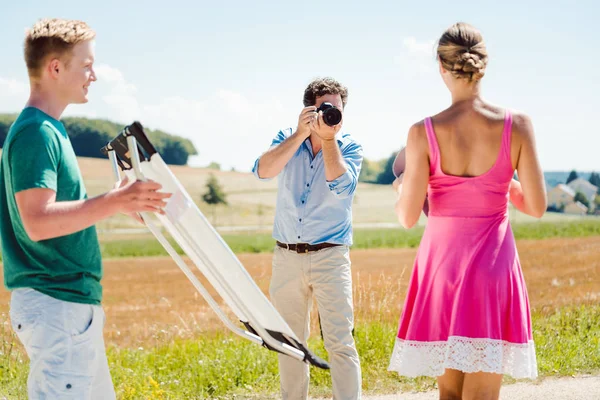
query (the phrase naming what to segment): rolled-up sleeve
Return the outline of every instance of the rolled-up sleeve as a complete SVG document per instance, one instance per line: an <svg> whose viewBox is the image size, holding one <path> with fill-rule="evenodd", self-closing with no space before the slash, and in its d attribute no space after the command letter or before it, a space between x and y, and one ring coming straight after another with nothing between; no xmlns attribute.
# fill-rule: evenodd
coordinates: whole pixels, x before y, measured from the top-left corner
<svg viewBox="0 0 600 400"><path fill-rule="evenodd" d="M276 146L280 144L291 135L291 128L287 129L281 130L275 137L272 141L271 146L270 144L269 150ZM262 181L268 181L273 178L261 178L258 173L258 168L260 159L262 155L256 159L253 167L252 172L256 178Z"/></svg>
<svg viewBox="0 0 600 400"><path fill-rule="evenodd" d="M342 199L353 195L357 187L359 174L361 169L363 157L363 150L361 145L355 142L352 142L342 149L342 156L346 164L347 169L346 172L339 177L332 181L327 181L330 191L337 197Z"/></svg>

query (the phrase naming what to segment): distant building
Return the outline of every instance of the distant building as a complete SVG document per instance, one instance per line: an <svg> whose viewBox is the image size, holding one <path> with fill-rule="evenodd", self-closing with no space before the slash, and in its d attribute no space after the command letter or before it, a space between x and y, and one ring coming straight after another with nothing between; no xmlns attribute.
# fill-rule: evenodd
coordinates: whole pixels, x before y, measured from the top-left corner
<svg viewBox="0 0 600 400"><path fill-rule="evenodd" d="M569 204L574 203L574 199L576 192L570 187L564 184L559 184L547 192L548 202L548 206L556 209L560 209L562 205L566 206Z"/></svg>
<svg viewBox="0 0 600 400"><path fill-rule="evenodd" d="M593 204L595 198L598 192L598 187L590 183L589 181L582 178L575 179L567 185L575 192L579 192L583 193L586 197L590 204Z"/></svg>
<svg viewBox="0 0 600 400"><path fill-rule="evenodd" d="M571 203L565 206L564 213L567 214L579 215L583 215L587 214L588 209L585 205L580 202L571 202Z"/></svg>

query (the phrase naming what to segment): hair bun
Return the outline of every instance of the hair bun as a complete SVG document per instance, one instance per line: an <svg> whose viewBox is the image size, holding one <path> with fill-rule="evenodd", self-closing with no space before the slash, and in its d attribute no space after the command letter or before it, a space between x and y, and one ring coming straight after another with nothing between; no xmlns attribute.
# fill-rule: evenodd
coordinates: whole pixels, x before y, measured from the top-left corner
<svg viewBox="0 0 600 400"><path fill-rule="evenodd" d="M437 54L442 66L456 78L463 78L472 81L481 79L484 75L488 59L488 55L483 38L478 30L469 24L463 23L456 23L445 31L438 43Z"/></svg>
<svg viewBox="0 0 600 400"><path fill-rule="evenodd" d="M485 69L485 65L480 56L474 53L467 52L460 56L458 61L455 65L455 70L461 70L467 73L477 73L481 72L481 70Z"/></svg>

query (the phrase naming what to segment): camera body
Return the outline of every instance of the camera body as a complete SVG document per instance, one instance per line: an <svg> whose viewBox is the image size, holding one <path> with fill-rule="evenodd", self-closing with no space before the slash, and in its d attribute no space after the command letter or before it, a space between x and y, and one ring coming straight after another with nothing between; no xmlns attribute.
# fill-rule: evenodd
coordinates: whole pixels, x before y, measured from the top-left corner
<svg viewBox="0 0 600 400"><path fill-rule="evenodd" d="M340 123L341 119L342 119L342 115L341 111L330 103L324 102L317 108L316 112L322 111L323 117L323 121L329 126L334 126Z"/></svg>

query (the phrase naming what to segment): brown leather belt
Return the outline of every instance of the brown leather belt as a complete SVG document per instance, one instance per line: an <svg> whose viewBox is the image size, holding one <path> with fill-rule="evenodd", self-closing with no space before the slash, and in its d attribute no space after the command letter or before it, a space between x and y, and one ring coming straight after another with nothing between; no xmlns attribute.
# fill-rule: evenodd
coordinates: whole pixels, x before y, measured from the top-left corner
<svg viewBox="0 0 600 400"><path fill-rule="evenodd" d="M311 245L307 243L287 244L277 241L277 246L284 248L288 250L297 252L298 253L306 253L320 250L331 247L340 246L339 244L327 243L322 243L314 245Z"/></svg>

